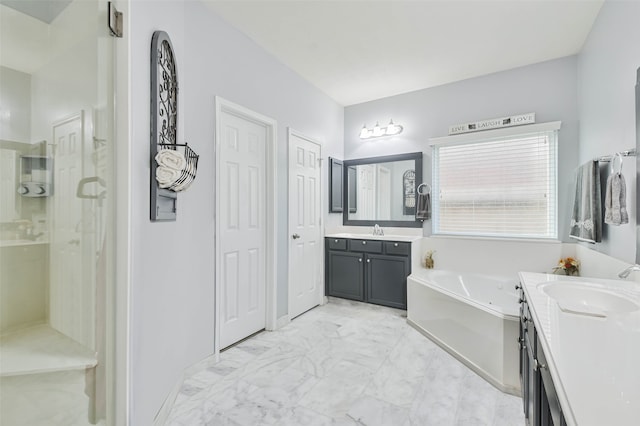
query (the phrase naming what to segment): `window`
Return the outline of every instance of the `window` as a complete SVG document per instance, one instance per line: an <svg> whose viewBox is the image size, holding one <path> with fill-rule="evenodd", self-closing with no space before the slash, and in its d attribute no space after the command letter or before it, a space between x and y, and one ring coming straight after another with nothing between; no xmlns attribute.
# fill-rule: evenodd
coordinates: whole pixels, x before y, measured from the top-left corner
<svg viewBox="0 0 640 426"><path fill-rule="evenodd" d="M435 139L431 140L433 146L433 185L434 189L433 234L517 238L557 238L556 168L557 134L560 122L512 128Z"/></svg>

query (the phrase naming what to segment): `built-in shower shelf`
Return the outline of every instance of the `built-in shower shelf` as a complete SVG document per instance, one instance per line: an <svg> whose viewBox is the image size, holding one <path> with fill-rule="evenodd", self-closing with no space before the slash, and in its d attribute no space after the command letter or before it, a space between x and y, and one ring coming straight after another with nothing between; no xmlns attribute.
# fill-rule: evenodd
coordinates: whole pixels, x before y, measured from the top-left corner
<svg viewBox="0 0 640 426"><path fill-rule="evenodd" d="M23 240L0 240L0 247L11 247L28 246L35 245L48 244L48 241L43 241Z"/></svg>
<svg viewBox="0 0 640 426"><path fill-rule="evenodd" d="M90 350L47 325L38 325L4 335L0 339L0 376L14 376L61 371L78 370L95 367L97 363L95 352Z"/></svg>

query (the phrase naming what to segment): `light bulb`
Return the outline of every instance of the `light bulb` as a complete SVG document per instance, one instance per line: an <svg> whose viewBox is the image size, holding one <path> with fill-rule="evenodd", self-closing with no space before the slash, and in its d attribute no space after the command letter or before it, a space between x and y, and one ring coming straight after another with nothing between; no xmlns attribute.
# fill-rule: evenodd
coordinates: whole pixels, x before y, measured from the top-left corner
<svg viewBox="0 0 640 426"><path fill-rule="evenodd" d="M402 126L396 125L393 122L393 120L390 120L390 122L386 129L386 134L389 135L395 135L401 133L403 129Z"/></svg>
<svg viewBox="0 0 640 426"><path fill-rule="evenodd" d="M366 139L370 137L370 132L366 127L366 125L363 125L363 127L361 130L359 137L362 139Z"/></svg>
<svg viewBox="0 0 640 426"><path fill-rule="evenodd" d="M375 137L378 137L383 135L384 133L378 122L376 122L376 124L374 128L373 127L373 131L372 135Z"/></svg>
<svg viewBox="0 0 640 426"><path fill-rule="evenodd" d="M393 122L391 119L389 124L386 128L386 134L388 135L392 135L396 134L397 130L397 129L394 123Z"/></svg>

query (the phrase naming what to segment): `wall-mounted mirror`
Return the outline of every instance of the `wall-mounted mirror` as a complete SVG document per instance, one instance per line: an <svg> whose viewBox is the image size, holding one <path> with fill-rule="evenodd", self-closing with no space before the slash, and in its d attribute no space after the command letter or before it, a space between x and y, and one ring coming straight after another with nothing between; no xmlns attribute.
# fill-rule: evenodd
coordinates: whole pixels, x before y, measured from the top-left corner
<svg viewBox="0 0 640 426"><path fill-rule="evenodd" d="M636 72L636 263L640 265L640 67Z"/></svg>
<svg viewBox="0 0 640 426"><path fill-rule="evenodd" d="M345 160L343 169L344 185L344 205L349 207L343 210L343 225L372 226L376 224L383 226L406 227L422 227L422 222L415 219L416 188L422 181L422 152L350 160Z"/></svg>

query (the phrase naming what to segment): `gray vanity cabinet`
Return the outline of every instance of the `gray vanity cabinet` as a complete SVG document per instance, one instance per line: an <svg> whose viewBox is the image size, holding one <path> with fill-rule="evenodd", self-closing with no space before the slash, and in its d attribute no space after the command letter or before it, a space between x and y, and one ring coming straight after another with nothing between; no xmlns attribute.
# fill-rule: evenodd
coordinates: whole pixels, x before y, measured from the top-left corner
<svg viewBox="0 0 640 426"><path fill-rule="evenodd" d="M520 291L520 333L518 341L520 349L520 377L525 418L528 426L566 426L566 424L552 378L549 372L547 361L538 336L524 292L518 285L517 287Z"/></svg>
<svg viewBox="0 0 640 426"><path fill-rule="evenodd" d="M372 255L367 255L366 264L366 288L367 302L402 309L406 309L406 278L409 274L410 263L409 258L405 256L387 255Z"/></svg>
<svg viewBox="0 0 640 426"><path fill-rule="evenodd" d="M326 270L326 292L328 295L360 301L364 301L364 282L363 255L359 253L355 253L329 250L327 253Z"/></svg>
<svg viewBox="0 0 640 426"><path fill-rule="evenodd" d="M327 295L372 303L406 310L406 280L411 271L410 254L411 250L410 243L357 239L325 238L326 251L325 276L325 291Z"/></svg>

